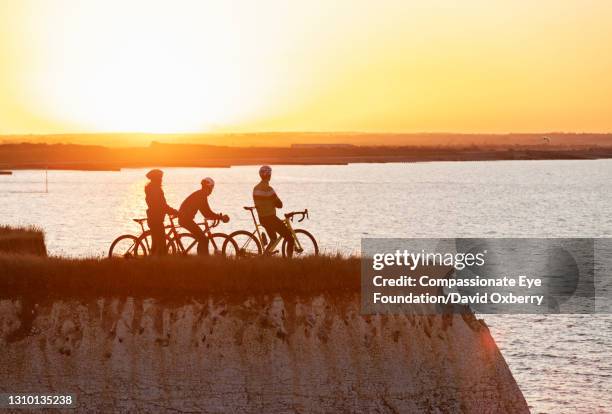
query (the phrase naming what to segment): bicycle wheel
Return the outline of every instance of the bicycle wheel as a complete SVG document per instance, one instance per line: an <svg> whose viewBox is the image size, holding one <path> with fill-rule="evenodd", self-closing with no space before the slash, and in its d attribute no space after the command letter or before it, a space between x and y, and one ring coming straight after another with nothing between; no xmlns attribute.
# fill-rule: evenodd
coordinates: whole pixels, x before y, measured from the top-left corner
<svg viewBox="0 0 612 414"><path fill-rule="evenodd" d="M232 233L229 236L224 242L222 250L224 255L228 256L244 258L245 257L251 257L261 255L263 251L260 243L252 233L244 230L240 230ZM232 244L230 240L235 241Z"/></svg>
<svg viewBox="0 0 612 414"><path fill-rule="evenodd" d="M131 258L138 257L139 253L139 238L133 235L126 234L121 236L120 236L113 241L110 247L108 257L111 258Z"/></svg>
<svg viewBox="0 0 612 414"><path fill-rule="evenodd" d="M142 255L146 256L150 255L152 243L151 233L150 230L146 231L140 235L139 239L139 243L138 250Z"/></svg>
<svg viewBox="0 0 612 414"><path fill-rule="evenodd" d="M319 251L318 246L316 240L312 234L305 230L301 229L294 229L296 239L300 243L295 243L294 248L293 257L302 257L312 255L318 255ZM283 257L289 257L287 245L287 241L283 238L282 251Z"/></svg>
<svg viewBox="0 0 612 414"><path fill-rule="evenodd" d="M209 246L212 246L214 254L224 256L226 255L223 246L226 244L228 251L239 251L236 243L231 237L226 234L222 233L213 233L211 238L209 242Z"/></svg>
<svg viewBox="0 0 612 414"><path fill-rule="evenodd" d="M209 253L215 255L224 255L223 250L223 245L229 243L230 247L229 246L230 251L236 251L237 249L235 243L228 235L221 233L214 233L209 239L206 247ZM179 235L179 242L181 246L176 246L176 251L178 254L189 255L198 255L198 242L194 236L190 233L183 233Z"/></svg>
<svg viewBox="0 0 612 414"><path fill-rule="evenodd" d="M151 254L152 238L150 230L146 230L139 238L139 244L137 248L138 256L147 256ZM166 234L166 252L170 255L175 254L176 248L173 240Z"/></svg>
<svg viewBox="0 0 612 414"><path fill-rule="evenodd" d="M192 234L188 233L182 233L178 235L178 239L172 242L175 249L176 254L183 255L197 255L197 248L198 242Z"/></svg>

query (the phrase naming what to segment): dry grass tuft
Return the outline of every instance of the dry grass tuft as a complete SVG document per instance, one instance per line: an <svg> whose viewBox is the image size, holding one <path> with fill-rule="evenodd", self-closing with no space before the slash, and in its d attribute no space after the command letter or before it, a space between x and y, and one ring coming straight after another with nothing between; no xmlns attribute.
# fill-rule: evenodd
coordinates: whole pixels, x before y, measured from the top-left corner
<svg viewBox="0 0 612 414"><path fill-rule="evenodd" d="M41 256L46 256L47 254L44 238L44 234L41 230L34 227L16 228L5 226L0 226L0 253L21 254L29 254Z"/></svg>

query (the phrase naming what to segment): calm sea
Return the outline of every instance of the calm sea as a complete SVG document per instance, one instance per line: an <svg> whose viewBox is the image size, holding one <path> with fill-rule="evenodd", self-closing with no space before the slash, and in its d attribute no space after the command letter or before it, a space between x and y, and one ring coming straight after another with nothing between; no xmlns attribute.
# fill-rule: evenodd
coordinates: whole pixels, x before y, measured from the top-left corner
<svg viewBox="0 0 612 414"><path fill-rule="evenodd" d="M272 184L285 203L285 210L309 209L312 219L302 224L317 237L326 252L359 253L361 237L612 237L612 160L580 161L560 161L439 162L402 164L358 164L346 166L275 166ZM533 412L612 412L612 316L588 316L551 315L547 316L487 316L486 320ZM45 193L45 171L17 171L11 176L0 176L1 224L38 225L45 230L50 254L88 257L105 255L111 241L122 233L139 231L130 218L145 216L143 192L145 169L126 169L119 172L84 172L52 171L48 172L48 193ZM229 214L232 220L220 228L225 232L251 227L251 218L241 207L251 204L251 189L257 181L257 166L225 169L167 168L164 187L169 204L177 207L185 196L197 189L202 178L210 175L218 183L210 200L213 209Z"/></svg>

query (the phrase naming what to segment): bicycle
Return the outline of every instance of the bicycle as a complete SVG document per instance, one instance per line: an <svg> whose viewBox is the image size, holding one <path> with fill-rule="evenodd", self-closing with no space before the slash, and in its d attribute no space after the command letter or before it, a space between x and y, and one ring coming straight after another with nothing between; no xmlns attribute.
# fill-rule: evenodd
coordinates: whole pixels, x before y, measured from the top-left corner
<svg viewBox="0 0 612 414"><path fill-rule="evenodd" d="M198 240L192 234L187 232L183 233L179 233L177 229L182 227L175 225L174 221L175 217L170 215L170 225L166 227L170 229L166 237L167 243L171 248L173 252L170 254L193 255L197 255ZM204 227L204 232L206 236L208 243L212 245L214 255L224 255L223 246L229 245L236 250L238 249L236 242L230 236L224 233L212 233L211 229L217 227L221 221L216 219L211 221L207 219L203 222L197 224ZM206 248L208 251L208 244Z"/></svg>
<svg viewBox="0 0 612 414"><path fill-rule="evenodd" d="M150 238L150 231L145 229L144 224L147 220L146 218L134 218L133 221L140 225L142 231L140 236L136 236L132 234L125 234L118 237L111 243L108 256L110 258L130 258L149 255L150 250L150 244L141 244L141 239L144 238L147 232Z"/></svg>
<svg viewBox="0 0 612 414"><path fill-rule="evenodd" d="M139 218L132 220L140 225L142 231L140 236L129 234L122 235L115 239L112 243L109 250L109 258L117 257L130 258L144 257L150 255L152 243L150 230L146 230L144 226L147 218ZM185 255L197 254L197 240L189 233L178 233L178 227L174 221L175 217L170 215L170 224L165 226L166 231L166 238L167 254L172 255L177 253ZM215 254L224 253L222 248L229 236L224 233L212 233L211 229L219 225L219 220L213 220L210 225L208 221L196 224L204 227L204 231L208 239L212 243ZM232 239L231 246L235 245Z"/></svg>
<svg viewBox="0 0 612 414"><path fill-rule="evenodd" d="M239 230L232 233L228 236L234 241L234 245L224 244L223 249L224 254L229 255L234 255L238 257L246 257L262 255L272 255L279 252L275 249L282 239L281 253L283 257L289 256L287 241L282 237L278 237L275 242L268 245L264 228L257 220L254 213L255 207L251 207L245 206L244 209L250 212L256 229L252 232L244 230ZM294 240L294 248L293 255L318 255L319 251L316 240L312 234L303 229L293 229L292 223L295 216L300 216L298 223L309 217L308 208L303 211L292 212L284 214L285 219L283 221L290 231ZM236 249L234 252L226 250L232 248Z"/></svg>

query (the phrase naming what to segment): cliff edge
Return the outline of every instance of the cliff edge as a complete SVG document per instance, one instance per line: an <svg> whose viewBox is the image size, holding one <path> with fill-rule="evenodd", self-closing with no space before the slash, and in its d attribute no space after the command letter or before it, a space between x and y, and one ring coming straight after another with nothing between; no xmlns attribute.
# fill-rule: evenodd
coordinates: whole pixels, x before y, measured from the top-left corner
<svg viewBox="0 0 612 414"><path fill-rule="evenodd" d="M360 315L358 259L318 258L289 261L278 259L252 261L154 259L128 262L0 256L0 393L70 393L76 396L78 412L106 412L113 410L140 412L171 410L194 412L365 412L404 413L420 412L513 413L529 412L526 402L487 327L472 315ZM261 275L276 268L276 276L265 279Z"/></svg>

